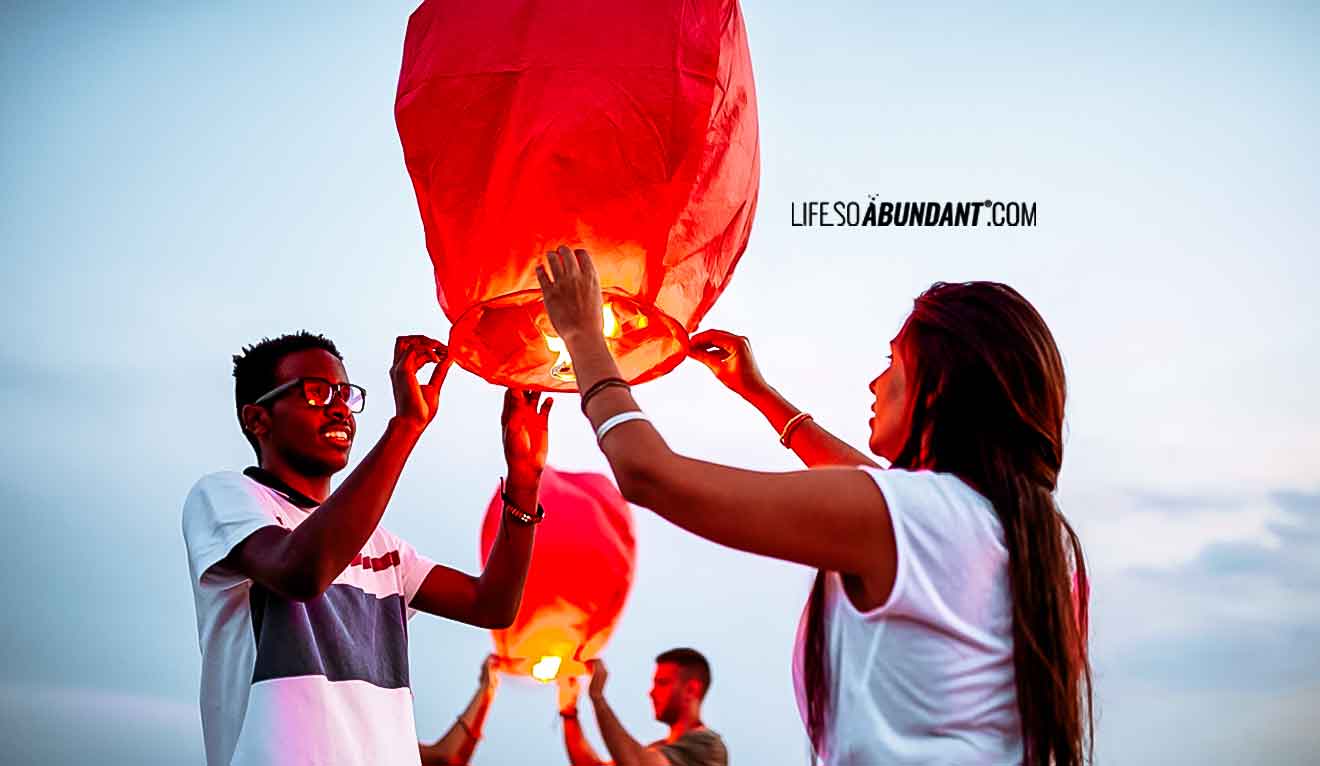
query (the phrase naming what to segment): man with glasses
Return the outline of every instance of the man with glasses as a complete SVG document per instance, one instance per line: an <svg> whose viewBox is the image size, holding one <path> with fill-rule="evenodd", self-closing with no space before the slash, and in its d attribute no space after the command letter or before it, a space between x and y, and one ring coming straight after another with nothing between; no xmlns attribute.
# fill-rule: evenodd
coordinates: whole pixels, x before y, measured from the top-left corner
<svg viewBox="0 0 1320 766"><path fill-rule="evenodd" d="M501 423L507 468L501 528L484 571L476 578L431 561L378 525L408 456L433 418L450 361L444 344L421 335L397 338L391 375L395 411L378 443L332 492L331 476L346 467L367 393L349 380L337 348L325 337L304 332L261 341L234 358L237 416L258 457L258 467L203 476L185 501L183 519L202 655L201 708L208 765L420 763L407 664L407 619L418 610L485 628L508 627L518 610L537 524L543 515L536 498L546 453L549 398L538 409L539 393L506 391ZM428 364L436 365L425 385L417 381L418 370Z"/></svg>

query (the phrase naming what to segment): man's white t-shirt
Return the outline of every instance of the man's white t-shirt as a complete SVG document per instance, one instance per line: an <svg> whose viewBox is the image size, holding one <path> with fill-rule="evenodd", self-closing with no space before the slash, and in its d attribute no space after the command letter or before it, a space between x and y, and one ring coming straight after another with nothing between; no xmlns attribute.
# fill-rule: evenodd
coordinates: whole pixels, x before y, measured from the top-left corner
<svg viewBox="0 0 1320 766"><path fill-rule="evenodd" d="M897 575L888 602L867 612L859 611L848 598L839 573L827 574L824 608L828 670L833 693L821 761L830 766L889 764L1020 766L1024 754L1016 696L1008 558L1002 529L991 503L952 474L864 468L883 492L892 521L897 550ZM801 672L807 615L804 610L794 657L794 674L800 713L808 719Z"/></svg>
<svg viewBox="0 0 1320 766"><path fill-rule="evenodd" d="M285 494L234 471L205 475L192 489L184 505L182 523L195 599L202 661L200 700L208 766L348 766L420 764L407 662L407 606L434 564L400 539L378 526L358 556L321 596L305 602L289 600L218 564L236 545L258 529L274 524L293 530L315 509L299 507Z"/></svg>

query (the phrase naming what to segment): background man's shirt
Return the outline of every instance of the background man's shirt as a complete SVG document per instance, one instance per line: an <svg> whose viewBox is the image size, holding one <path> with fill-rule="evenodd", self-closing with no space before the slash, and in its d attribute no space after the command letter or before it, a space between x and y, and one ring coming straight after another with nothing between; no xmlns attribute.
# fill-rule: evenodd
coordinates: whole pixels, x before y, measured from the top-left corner
<svg viewBox="0 0 1320 766"><path fill-rule="evenodd" d="M648 749L656 750L665 756L671 766L727 766L728 760L727 750L720 736L708 728L691 729L670 744L660 740L649 745Z"/></svg>

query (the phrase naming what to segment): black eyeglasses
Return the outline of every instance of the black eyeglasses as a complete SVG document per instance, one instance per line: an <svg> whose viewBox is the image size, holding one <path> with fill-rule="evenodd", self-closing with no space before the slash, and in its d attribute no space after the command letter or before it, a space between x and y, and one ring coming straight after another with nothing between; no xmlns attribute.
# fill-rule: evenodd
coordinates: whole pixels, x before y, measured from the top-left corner
<svg viewBox="0 0 1320 766"><path fill-rule="evenodd" d="M252 404L261 405L272 401L291 389L301 386L303 397L307 404L314 407L326 407L337 398L341 401L354 413L360 413L364 410L366 393L363 387L349 383L335 383L321 378L307 377L293 379L278 386L255 400Z"/></svg>

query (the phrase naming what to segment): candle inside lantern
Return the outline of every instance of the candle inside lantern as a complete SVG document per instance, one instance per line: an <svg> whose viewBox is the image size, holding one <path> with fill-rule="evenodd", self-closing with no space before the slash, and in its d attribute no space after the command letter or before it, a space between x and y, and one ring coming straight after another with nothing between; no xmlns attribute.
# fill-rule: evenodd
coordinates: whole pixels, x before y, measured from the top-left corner
<svg viewBox="0 0 1320 766"><path fill-rule="evenodd" d="M561 666L562 661L561 657L550 655L552 656L544 656L532 667L531 672L532 677L541 682L547 683L555 679Z"/></svg>
<svg viewBox="0 0 1320 766"><path fill-rule="evenodd" d="M545 335L543 339L547 349L558 356L551 368L551 374L555 379L571 383L577 379L572 368L572 359L562 338L554 335ZM608 340L619 337L621 333L620 324L610 303L606 302L603 307L603 334ZM642 323L639 327L646 327Z"/></svg>

